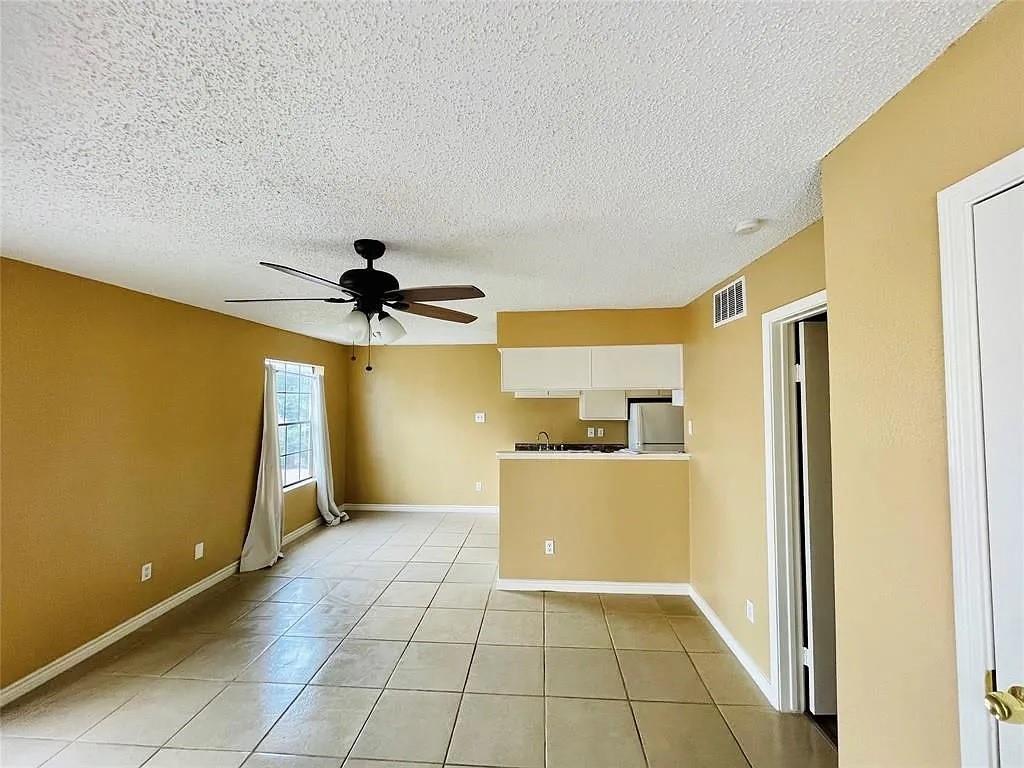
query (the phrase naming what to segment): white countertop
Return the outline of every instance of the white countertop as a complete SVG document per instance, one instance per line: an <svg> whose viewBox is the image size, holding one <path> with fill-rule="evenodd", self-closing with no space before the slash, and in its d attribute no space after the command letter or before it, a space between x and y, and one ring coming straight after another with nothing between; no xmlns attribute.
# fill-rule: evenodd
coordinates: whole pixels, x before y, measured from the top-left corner
<svg viewBox="0 0 1024 768"><path fill-rule="evenodd" d="M689 460L690 456L688 453L637 453L625 451L610 452L584 451L548 451L504 451L496 453L498 460L645 460L663 460L682 461Z"/></svg>

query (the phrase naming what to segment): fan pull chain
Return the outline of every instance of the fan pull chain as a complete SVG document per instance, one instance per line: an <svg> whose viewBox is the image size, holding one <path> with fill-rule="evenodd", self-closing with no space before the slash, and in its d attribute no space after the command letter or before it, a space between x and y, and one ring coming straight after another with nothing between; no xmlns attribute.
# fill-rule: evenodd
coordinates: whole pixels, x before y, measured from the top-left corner
<svg viewBox="0 0 1024 768"><path fill-rule="evenodd" d="M355 347L355 343L353 342L350 346L350 355L351 353L350 359L352 362L356 361Z"/></svg>
<svg viewBox="0 0 1024 768"><path fill-rule="evenodd" d="M365 372L370 372L373 370L371 362L372 332L369 315L367 315L367 364L365 368ZM368 263L372 266L372 262Z"/></svg>

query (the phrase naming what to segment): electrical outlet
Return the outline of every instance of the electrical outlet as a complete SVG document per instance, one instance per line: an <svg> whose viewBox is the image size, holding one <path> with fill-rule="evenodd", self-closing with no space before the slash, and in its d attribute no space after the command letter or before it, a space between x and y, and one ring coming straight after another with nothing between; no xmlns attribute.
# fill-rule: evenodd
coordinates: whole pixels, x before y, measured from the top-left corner
<svg viewBox="0 0 1024 768"><path fill-rule="evenodd" d="M587 430L587 437L593 438L595 435L595 428L593 427L588 427Z"/></svg>
<svg viewBox="0 0 1024 768"><path fill-rule="evenodd" d="M691 436L693 435L693 421L688 419L687 423L687 427L688 435Z"/></svg>
<svg viewBox="0 0 1024 768"><path fill-rule="evenodd" d="M753 624L755 622L754 611L754 603L748 599L746 602L746 617L749 622Z"/></svg>
<svg viewBox="0 0 1024 768"><path fill-rule="evenodd" d="M144 582L149 580L152 576L152 563L146 563L142 565L141 572L141 581Z"/></svg>
<svg viewBox="0 0 1024 768"><path fill-rule="evenodd" d="M475 489L477 492L481 492L483 488L483 483L480 481L476 481L475 485Z"/></svg>
<svg viewBox="0 0 1024 768"><path fill-rule="evenodd" d="M555 544L554 540L545 540L544 545L544 549L545 555L554 555L555 551Z"/></svg>
<svg viewBox="0 0 1024 768"><path fill-rule="evenodd" d="M474 419L475 423L486 423L486 412L476 412L474 415Z"/></svg>
<svg viewBox="0 0 1024 768"><path fill-rule="evenodd" d="M194 559L197 560L204 558L204 542L199 542L195 545L194 552Z"/></svg>
<svg viewBox="0 0 1024 768"><path fill-rule="evenodd" d="M604 437L605 432L604 428L598 427L597 430L597 437Z"/></svg>

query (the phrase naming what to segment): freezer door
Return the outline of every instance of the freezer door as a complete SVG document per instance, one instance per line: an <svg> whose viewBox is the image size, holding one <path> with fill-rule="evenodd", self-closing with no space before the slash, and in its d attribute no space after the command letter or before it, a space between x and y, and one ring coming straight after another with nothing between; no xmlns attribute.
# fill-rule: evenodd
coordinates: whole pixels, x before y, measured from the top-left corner
<svg viewBox="0 0 1024 768"><path fill-rule="evenodd" d="M665 444L674 446L684 444L683 410L668 403L635 403L630 406L629 421L629 433L630 447L635 450L643 450L645 445Z"/></svg>

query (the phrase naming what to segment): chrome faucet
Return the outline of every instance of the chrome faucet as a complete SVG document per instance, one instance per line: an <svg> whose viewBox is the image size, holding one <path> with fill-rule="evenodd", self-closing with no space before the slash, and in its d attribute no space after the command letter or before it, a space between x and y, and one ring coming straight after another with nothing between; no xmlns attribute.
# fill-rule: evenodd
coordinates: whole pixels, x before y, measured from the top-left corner
<svg viewBox="0 0 1024 768"><path fill-rule="evenodd" d="M545 431L540 431L537 436L538 441L540 441L542 435L544 437L545 445L546 449L550 450L550 438L549 434Z"/></svg>

